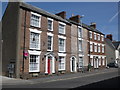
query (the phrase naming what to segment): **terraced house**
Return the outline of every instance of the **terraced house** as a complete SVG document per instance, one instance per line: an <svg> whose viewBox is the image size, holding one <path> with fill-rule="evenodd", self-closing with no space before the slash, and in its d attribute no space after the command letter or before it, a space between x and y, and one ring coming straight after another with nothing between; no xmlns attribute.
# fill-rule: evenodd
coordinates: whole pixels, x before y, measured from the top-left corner
<svg viewBox="0 0 120 90"><path fill-rule="evenodd" d="M64 73L77 72L84 68L87 69L88 63L92 63L90 64L95 68L99 68L99 66L105 66L106 62L105 53L104 35L93 27L88 25L84 24L80 22L80 17L79 15L70 17L69 19L66 19L66 12L61 12L56 14L52 14L39 8L33 6L26 3L20 2L10 2L7 7L3 17L2 20L3 27L2 28L3 50L2 59L3 57L2 64L2 69L3 75L5 75L20 78L29 78L35 76L47 75L52 74L59 74Z"/></svg>

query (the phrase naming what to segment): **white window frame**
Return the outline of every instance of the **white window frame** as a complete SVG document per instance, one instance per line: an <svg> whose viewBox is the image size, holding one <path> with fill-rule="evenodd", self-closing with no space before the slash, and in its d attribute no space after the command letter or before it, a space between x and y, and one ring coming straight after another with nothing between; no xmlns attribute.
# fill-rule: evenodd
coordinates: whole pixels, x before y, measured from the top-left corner
<svg viewBox="0 0 120 90"><path fill-rule="evenodd" d="M65 52L66 50L66 37L58 35L58 48L59 52ZM64 51L61 51L59 48L59 39L64 39Z"/></svg>
<svg viewBox="0 0 120 90"><path fill-rule="evenodd" d="M99 66L101 66L101 58L99 56Z"/></svg>
<svg viewBox="0 0 120 90"><path fill-rule="evenodd" d="M97 36L95 32L94 33L94 40L97 40Z"/></svg>
<svg viewBox="0 0 120 90"><path fill-rule="evenodd" d="M100 41L100 34L98 34L98 41Z"/></svg>
<svg viewBox="0 0 120 90"><path fill-rule="evenodd" d="M93 52L93 44L90 44L90 52Z"/></svg>
<svg viewBox="0 0 120 90"><path fill-rule="evenodd" d="M42 35L40 35L42 31L36 30L38 29L33 29L29 28L30 32L30 36L31 34L31 32L39 34L39 47L37 48L31 48L30 46L30 42L29 45L30 50L31 49L40 50L40 44L41 46L40 40L41 42L40 37Z"/></svg>
<svg viewBox="0 0 120 90"><path fill-rule="evenodd" d="M58 62L58 71L61 71L66 70L66 55L63 55L63 56L59 54L58 60L59 58L60 57L64 57L64 68L62 69L59 68L59 59Z"/></svg>
<svg viewBox="0 0 120 90"><path fill-rule="evenodd" d="M97 52L97 44L94 44L94 52Z"/></svg>
<svg viewBox="0 0 120 90"><path fill-rule="evenodd" d="M59 34L67 34L66 33L66 24L62 22L59 22L58 29ZM64 26L64 32L62 33L59 31L59 26L60 24Z"/></svg>
<svg viewBox="0 0 120 90"><path fill-rule="evenodd" d="M79 57L79 61L78 68L83 68L84 66L84 62L83 57ZM80 66L80 62L82 62L82 66ZM80 61L80 58L82 58L82 61Z"/></svg>
<svg viewBox="0 0 120 90"><path fill-rule="evenodd" d="M31 16L32 18L32 14L39 17L39 22L38 26L32 25L31 22L30 20L30 25L35 27L39 27L40 29L41 25L41 15L37 13L31 12ZM30 19L31 21L31 18Z"/></svg>
<svg viewBox="0 0 120 90"><path fill-rule="evenodd" d="M102 53L106 52L105 51L105 47L106 46L102 45Z"/></svg>
<svg viewBox="0 0 120 90"><path fill-rule="evenodd" d="M47 51L53 51L53 38L54 34L50 33L47 33L47 36L51 36L52 37L51 42L51 50L48 49L48 45L47 47Z"/></svg>
<svg viewBox="0 0 120 90"><path fill-rule="evenodd" d="M82 40L78 40L78 47L79 51L82 51ZM81 43L81 49L80 49L79 45L80 47L80 41Z"/></svg>
<svg viewBox="0 0 120 90"><path fill-rule="evenodd" d="M82 27L78 26L78 38L82 38ZM80 30L81 30L81 33L80 33ZM80 35L81 34L81 35Z"/></svg>
<svg viewBox="0 0 120 90"><path fill-rule="evenodd" d="M29 56L29 72L40 72L40 57L41 51L34 51L28 50ZM34 70L30 70L30 55L37 55L38 57L38 69L33 71Z"/></svg>
<svg viewBox="0 0 120 90"><path fill-rule="evenodd" d="M102 41L104 41L104 37L105 36L101 35L102 39Z"/></svg>
<svg viewBox="0 0 120 90"><path fill-rule="evenodd" d="M92 40L92 31L89 31L89 36Z"/></svg>
<svg viewBox="0 0 120 90"><path fill-rule="evenodd" d="M48 28L49 31L53 31L53 19L49 18L46 19L52 21L51 29Z"/></svg>
<svg viewBox="0 0 120 90"><path fill-rule="evenodd" d="M101 51L100 44L98 44L98 51L100 54Z"/></svg>

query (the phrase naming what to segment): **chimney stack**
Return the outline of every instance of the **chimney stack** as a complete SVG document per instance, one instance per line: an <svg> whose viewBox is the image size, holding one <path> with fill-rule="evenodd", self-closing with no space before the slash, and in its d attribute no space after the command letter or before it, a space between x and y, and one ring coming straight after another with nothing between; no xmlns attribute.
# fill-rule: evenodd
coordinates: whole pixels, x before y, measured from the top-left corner
<svg viewBox="0 0 120 90"><path fill-rule="evenodd" d="M96 23L94 22L92 22L90 26L91 27L95 29L96 29Z"/></svg>
<svg viewBox="0 0 120 90"><path fill-rule="evenodd" d="M63 17L61 18L66 19L66 12L64 11L61 12L56 14L58 16Z"/></svg>
<svg viewBox="0 0 120 90"><path fill-rule="evenodd" d="M77 16L73 16L69 18L69 19L78 23L80 23L80 15L75 15Z"/></svg>
<svg viewBox="0 0 120 90"><path fill-rule="evenodd" d="M109 34L105 37L111 40L112 42L113 38L112 40L112 34Z"/></svg>

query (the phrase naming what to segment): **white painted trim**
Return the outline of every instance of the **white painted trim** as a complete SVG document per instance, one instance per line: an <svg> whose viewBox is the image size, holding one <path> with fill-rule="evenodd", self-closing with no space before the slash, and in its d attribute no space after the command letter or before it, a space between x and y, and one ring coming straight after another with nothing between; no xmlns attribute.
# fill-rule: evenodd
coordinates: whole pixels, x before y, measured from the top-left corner
<svg viewBox="0 0 120 90"><path fill-rule="evenodd" d="M58 53L58 56L66 56L66 54L62 53Z"/></svg>
<svg viewBox="0 0 120 90"><path fill-rule="evenodd" d="M28 53L32 55L40 55L41 53L41 51L36 51L28 50Z"/></svg>
<svg viewBox="0 0 120 90"><path fill-rule="evenodd" d="M51 36L52 37L51 40L51 50L48 50L48 46L47 48L47 52L48 51L53 51L53 36L55 36L51 33L47 33L47 36Z"/></svg>
<svg viewBox="0 0 120 90"><path fill-rule="evenodd" d="M36 29L29 28L30 32L39 33L43 32Z"/></svg>
<svg viewBox="0 0 120 90"><path fill-rule="evenodd" d="M80 26L77 27L82 29L82 27Z"/></svg>
<svg viewBox="0 0 120 90"><path fill-rule="evenodd" d="M54 34L50 32L47 32L47 35L52 36L54 36Z"/></svg>
<svg viewBox="0 0 120 90"><path fill-rule="evenodd" d="M32 12L30 13L39 17L39 25L34 27L41 27L41 15L37 13ZM31 26L31 23L30 24Z"/></svg>
<svg viewBox="0 0 120 90"><path fill-rule="evenodd" d="M39 34L39 47L37 48L31 48L30 46L30 42L29 45L30 50L31 49L40 50L41 49L40 45L41 45L40 41L41 42L40 38L41 40L41 35L40 35L42 31L36 30L38 29L33 29L29 28L30 32L31 34L31 32ZM30 36L29 35L29 37L30 37Z"/></svg>
<svg viewBox="0 0 120 90"><path fill-rule="evenodd" d="M79 37L79 38L77 39L82 41L83 39Z"/></svg>
<svg viewBox="0 0 120 90"><path fill-rule="evenodd" d="M47 54L46 59L45 63L46 61L45 69L45 73L48 74L48 58L49 56L52 57L52 71L50 72L55 73L55 60L53 56L52 55L48 55Z"/></svg>
<svg viewBox="0 0 120 90"><path fill-rule="evenodd" d="M29 72L40 72L40 57L41 51L32 51L28 50L29 54ZM38 70L31 71L30 68L30 55L37 55L38 57Z"/></svg>
<svg viewBox="0 0 120 90"><path fill-rule="evenodd" d="M37 16L41 17L41 15L37 13L33 12L30 13L33 14Z"/></svg>
<svg viewBox="0 0 120 90"><path fill-rule="evenodd" d="M70 58L70 68L71 72L76 72L77 70L76 60L77 59L73 56ZM75 65L75 71L72 71L72 58L74 57L75 61L74 63Z"/></svg>
<svg viewBox="0 0 120 90"><path fill-rule="evenodd" d="M53 21L53 19L48 17L47 18L47 19Z"/></svg>
<svg viewBox="0 0 120 90"><path fill-rule="evenodd" d="M58 35L58 38L66 39L66 37L61 35Z"/></svg>
<svg viewBox="0 0 120 90"><path fill-rule="evenodd" d="M91 43L95 43L97 42L91 41L87 41ZM101 43L97 43L97 44L104 45L106 44Z"/></svg>
<svg viewBox="0 0 120 90"><path fill-rule="evenodd" d="M49 18L46 18L51 21L52 21L52 24L51 29L52 30L48 29L49 31L53 31L53 19Z"/></svg>
<svg viewBox="0 0 120 90"><path fill-rule="evenodd" d="M66 25L66 23L60 22L59 23L59 24Z"/></svg>
<svg viewBox="0 0 120 90"><path fill-rule="evenodd" d="M79 54L79 57L83 57L85 55Z"/></svg>

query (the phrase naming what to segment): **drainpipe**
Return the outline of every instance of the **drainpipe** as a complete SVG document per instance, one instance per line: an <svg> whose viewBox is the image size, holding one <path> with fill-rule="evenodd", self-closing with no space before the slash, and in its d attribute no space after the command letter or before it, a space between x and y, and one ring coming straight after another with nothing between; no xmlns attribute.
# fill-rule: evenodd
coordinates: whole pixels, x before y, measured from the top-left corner
<svg viewBox="0 0 120 90"><path fill-rule="evenodd" d="M23 49L23 56L22 69L22 73L24 73L24 61L25 57L24 59L25 46L25 41L26 29L26 17L27 11L25 9L25 13L24 26L24 36Z"/></svg>

